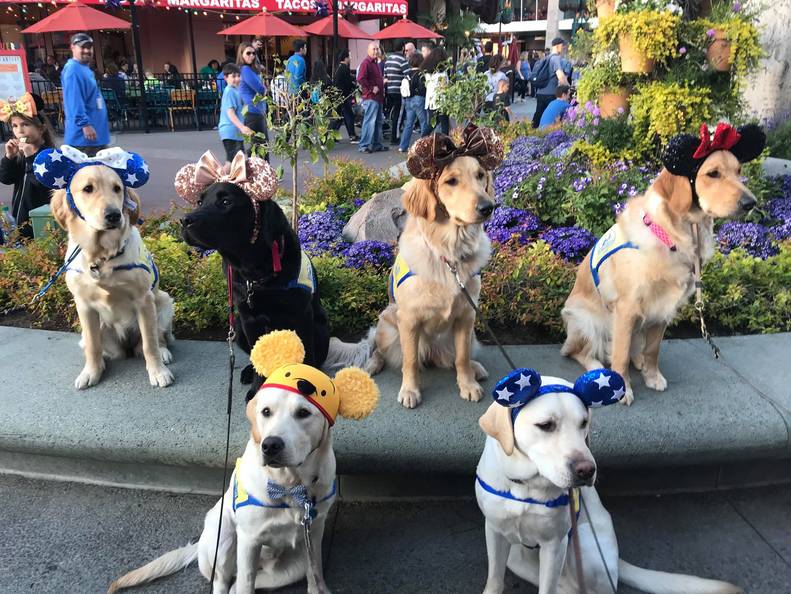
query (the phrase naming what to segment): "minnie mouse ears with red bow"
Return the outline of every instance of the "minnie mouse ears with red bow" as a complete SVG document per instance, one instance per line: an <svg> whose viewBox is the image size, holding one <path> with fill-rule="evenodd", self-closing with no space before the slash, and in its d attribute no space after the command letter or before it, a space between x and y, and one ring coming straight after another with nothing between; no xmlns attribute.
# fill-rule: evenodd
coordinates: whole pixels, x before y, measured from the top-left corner
<svg viewBox="0 0 791 594"><path fill-rule="evenodd" d="M750 124L736 128L728 124L720 122L712 136L706 123L701 125L699 137L689 134L681 134L674 137L670 140L662 155L662 163L670 173L692 179L696 176L699 169L708 156L714 152L721 150L729 151L742 163L748 162L758 157L764 149L766 142L766 135L760 127L754 124Z"/></svg>

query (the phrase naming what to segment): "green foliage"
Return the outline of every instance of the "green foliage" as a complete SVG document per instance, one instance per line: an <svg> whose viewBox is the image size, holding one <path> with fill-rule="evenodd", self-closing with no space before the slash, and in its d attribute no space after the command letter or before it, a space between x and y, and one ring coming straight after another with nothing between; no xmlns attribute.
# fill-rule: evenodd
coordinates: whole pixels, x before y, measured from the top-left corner
<svg viewBox="0 0 791 594"><path fill-rule="evenodd" d="M604 93L627 85L633 77L626 76L621 69L620 59L615 51L608 51L597 55L592 64L583 71L577 86L577 92L578 100L582 103L589 101L595 102Z"/></svg>
<svg viewBox="0 0 791 594"><path fill-rule="evenodd" d="M305 189L300 200L300 209L302 213L325 209L329 206L351 207L354 200L360 199L367 200L374 194L402 186L409 178L392 178L387 170L381 171L374 170L362 162L353 160L340 159L332 162L336 167L335 172L325 177L310 177L305 184Z"/></svg>
<svg viewBox="0 0 791 594"><path fill-rule="evenodd" d="M449 83L440 89L437 98L438 111L447 115L458 123L462 128L471 122L479 126L495 126L497 119L495 113L483 113L483 109L486 95L490 92L486 75L476 71L474 67L469 67L466 73L458 74L453 74Z"/></svg>
<svg viewBox="0 0 791 594"><path fill-rule="evenodd" d="M617 48L620 35L626 35L630 36L637 49L649 59L655 60L660 65L665 63L677 53L678 35L681 20L679 16L668 11L644 10L633 12L621 13L619 5L619 12L603 20L599 25L594 34L597 52Z"/></svg>
<svg viewBox="0 0 791 594"><path fill-rule="evenodd" d="M313 259L321 292L322 303L328 314L333 335L345 338L361 334L374 324L380 312L386 307L388 302L387 283L388 274L371 268L353 269L344 267L343 262L340 258L324 256Z"/></svg>
<svg viewBox="0 0 791 594"><path fill-rule="evenodd" d="M791 241L780 245L780 254L766 260L752 257L741 249L735 249L726 256L718 252L703 270L702 278L706 321L709 326L730 333L767 333L791 331L791 276ZM686 305L680 313L676 321L687 320L697 324L697 314L691 305Z"/></svg>
<svg viewBox="0 0 791 594"><path fill-rule="evenodd" d="M457 16L448 12L447 19L447 25L442 32L445 38L445 41L448 48L459 48L463 47L469 43L470 35L478 30L479 26L479 20L477 15L469 10L462 10Z"/></svg>
<svg viewBox="0 0 791 594"><path fill-rule="evenodd" d="M572 39L569 49L569 57L576 62L584 64L590 63L593 55L594 41L593 34L589 31L583 29L579 29L575 33Z"/></svg>
<svg viewBox="0 0 791 594"><path fill-rule="evenodd" d="M773 157L787 159L791 159L791 119L786 119L785 121L768 130L767 139L767 146L769 150L769 154Z"/></svg>

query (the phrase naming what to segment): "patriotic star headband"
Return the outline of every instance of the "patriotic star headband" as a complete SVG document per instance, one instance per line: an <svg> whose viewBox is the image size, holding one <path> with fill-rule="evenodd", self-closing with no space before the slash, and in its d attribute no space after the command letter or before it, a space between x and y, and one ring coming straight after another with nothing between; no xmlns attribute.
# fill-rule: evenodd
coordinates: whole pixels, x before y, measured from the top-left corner
<svg viewBox="0 0 791 594"><path fill-rule="evenodd" d="M18 99L8 98L6 101L0 100L0 121L4 122L8 122L11 118L13 114L17 113L31 118L37 115L37 110L34 98L30 93L26 93Z"/></svg>
<svg viewBox="0 0 791 594"><path fill-rule="evenodd" d="M57 149L45 149L36 156L33 169L36 179L44 186L51 189L66 189L67 202L74 214L85 220L75 203L71 191L70 182L78 170L89 166L105 166L114 170L126 188L137 188L145 184L149 178L149 167L140 155L125 151L118 147L104 149L98 152L94 158L68 145L64 145ZM136 204L125 194L125 206L134 211Z"/></svg>
<svg viewBox="0 0 791 594"><path fill-rule="evenodd" d="M562 384L543 385L541 375L531 368L521 368L513 371L498 381L492 393L495 402L503 406L511 409L511 418L514 423L517 415L525 405L542 395L552 393L571 393L578 397L587 408L596 408L617 403L625 395L625 384L623 378L617 373L607 369L596 369L579 376L572 387Z"/></svg>

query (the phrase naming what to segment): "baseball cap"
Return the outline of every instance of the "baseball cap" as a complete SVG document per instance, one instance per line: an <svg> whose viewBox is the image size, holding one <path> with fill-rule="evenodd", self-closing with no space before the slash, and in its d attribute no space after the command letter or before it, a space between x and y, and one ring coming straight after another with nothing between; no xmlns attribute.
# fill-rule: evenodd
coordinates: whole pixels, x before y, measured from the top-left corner
<svg viewBox="0 0 791 594"><path fill-rule="evenodd" d="M72 36L70 41L71 45L77 45L81 47L89 44L93 46L94 42L91 36L84 32L80 32L76 33Z"/></svg>
<svg viewBox="0 0 791 594"><path fill-rule="evenodd" d="M567 43L566 40L560 37L557 37L552 40L551 45L553 47L557 45L563 44L564 45Z"/></svg>

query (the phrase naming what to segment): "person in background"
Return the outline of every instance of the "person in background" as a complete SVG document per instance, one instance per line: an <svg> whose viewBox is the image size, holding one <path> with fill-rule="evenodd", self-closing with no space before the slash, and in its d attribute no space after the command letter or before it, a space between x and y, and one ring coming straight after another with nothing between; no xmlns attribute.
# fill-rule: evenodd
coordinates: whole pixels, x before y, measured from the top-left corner
<svg viewBox="0 0 791 594"><path fill-rule="evenodd" d="M313 90L311 97L311 101L317 104L321 96L321 95L327 92L327 90L333 86L332 79L329 77L325 63L321 59L313 63L310 80L312 87L318 85L318 88Z"/></svg>
<svg viewBox="0 0 791 594"><path fill-rule="evenodd" d="M61 69L57 61L53 55L47 55L45 66L43 66L41 74L48 80L57 85L60 81Z"/></svg>
<svg viewBox="0 0 791 594"><path fill-rule="evenodd" d="M226 159L229 163L239 151L244 151L244 135L251 136L255 132L243 123L243 117L244 102L238 91L241 81L241 70L236 64L228 63L223 67L222 72L226 84L222 96L218 129L219 134L226 152Z"/></svg>
<svg viewBox="0 0 791 594"><path fill-rule="evenodd" d="M118 77L125 81L129 80L130 76L130 67L128 61L123 58L118 62Z"/></svg>
<svg viewBox="0 0 791 594"><path fill-rule="evenodd" d="M267 94L267 89L263 83L255 50L250 42L238 44L236 63L241 73L241 80L238 90L240 96L246 108L244 116L244 125L257 133L262 134L268 144L269 138L266 117L267 105L265 101L255 102L256 95L263 97ZM261 139L256 136L252 137L249 155L259 154L253 150L262 144ZM264 158L268 160L270 155L264 154Z"/></svg>
<svg viewBox="0 0 791 594"><path fill-rule="evenodd" d="M116 64L111 62L107 64L101 84L102 88L113 90L119 102L125 98L126 94L126 83L124 79L120 77L119 70Z"/></svg>
<svg viewBox="0 0 791 594"><path fill-rule="evenodd" d="M410 97L404 98L405 112L405 121L400 143L399 152L406 153L410 145L415 123L419 122L419 129L421 133L428 128L427 115L425 103L426 88L423 75L420 70L423 60L422 54L416 52L409 58L409 69L407 73L410 87Z"/></svg>
<svg viewBox="0 0 791 594"><path fill-rule="evenodd" d="M170 86L175 87L179 87L181 83L181 76L176 66L168 62L167 61L164 65L165 82Z"/></svg>
<svg viewBox="0 0 791 594"><path fill-rule="evenodd" d="M221 98L224 91L224 89L227 84L224 78L223 71L224 65L230 63L235 64L235 60L229 60L222 65L220 70L217 74L215 78L215 82L218 94Z"/></svg>
<svg viewBox="0 0 791 594"><path fill-rule="evenodd" d="M292 96L300 91L302 85L306 82L307 70L306 62L304 57L307 53L307 46L305 41L296 39L293 43L294 54L286 61L286 70L288 74L289 82L289 92Z"/></svg>
<svg viewBox="0 0 791 594"><path fill-rule="evenodd" d="M532 121L533 128L538 128L541 121L542 114L547 107L555 98L556 94L555 92L559 85L569 86L569 82L563 69L563 53L566 46L566 41L562 38L558 37L552 40L551 52L548 58L549 77L549 81L544 87L537 90L536 99L536 109Z"/></svg>
<svg viewBox="0 0 791 594"><path fill-rule="evenodd" d="M436 46L433 42L429 41L425 41L420 44L421 54L425 61Z"/></svg>
<svg viewBox="0 0 791 594"><path fill-rule="evenodd" d="M383 123L384 85L382 73L376 61L379 51L378 42L373 41L368 44L367 56L361 63L357 73L357 79L362 91L362 107L364 112L359 151L365 153L388 151L388 147L384 146L382 133Z"/></svg>
<svg viewBox="0 0 791 594"><path fill-rule="evenodd" d="M446 51L441 47L436 47L422 63L421 70L425 76L426 98L425 106L428 112L428 129L424 131L424 136L430 134L435 128L443 134L449 134L449 116L438 112L438 96L441 89L448 84L449 78L445 70L448 57Z"/></svg>
<svg viewBox="0 0 791 594"><path fill-rule="evenodd" d="M570 106L570 87L566 85L558 85L556 92L556 98L547 106L542 115L539 125L539 129L542 129L557 126L565 113Z"/></svg>
<svg viewBox="0 0 791 594"><path fill-rule="evenodd" d="M384 77L387 95L386 103L390 125L391 145L397 145L399 141L398 129L402 105L402 99L400 91L401 83L409 69L407 58L405 57L406 51L406 45L388 55L384 64Z"/></svg>
<svg viewBox="0 0 791 594"><path fill-rule="evenodd" d="M486 74L489 91L485 97L485 101L489 110L493 104L495 95L498 93L498 86L501 81L509 82L504 71L503 73L502 67L504 59L502 55L498 54L493 54L490 59L489 67Z"/></svg>
<svg viewBox="0 0 791 594"><path fill-rule="evenodd" d="M345 123L347 133L352 144L359 143L359 138L355 132L355 121L353 107L357 85L354 78L351 73L350 67L351 57L348 49L343 49L338 52L338 66L334 75L333 84L339 91L344 100L340 108L342 119L337 120L332 126L336 130L340 128L341 122Z"/></svg>
<svg viewBox="0 0 791 594"><path fill-rule="evenodd" d="M509 90L513 91L515 84L516 77L515 70L513 65L509 59L504 57L503 61L500 68L501 70L507 77L509 85Z"/></svg>
<svg viewBox="0 0 791 594"><path fill-rule="evenodd" d="M493 54L493 44L491 41L487 41L484 45L484 53L478 59L476 70L480 73L484 73L488 69L491 58Z"/></svg>
<svg viewBox="0 0 791 594"><path fill-rule="evenodd" d="M514 90L520 94L521 101L524 101L526 95L529 91L529 80L531 73L531 68L529 60L529 52L524 51L520 54L520 58L516 68L517 76L517 88Z"/></svg>
<svg viewBox="0 0 791 594"><path fill-rule="evenodd" d="M512 94L509 87L509 83L507 79L500 79L497 85L496 92L493 98L492 105L494 110L498 115L498 120L508 122L512 121L512 115L510 107L512 100Z"/></svg>
<svg viewBox="0 0 791 594"><path fill-rule="evenodd" d="M215 58L209 61L207 65L203 66L199 71L201 79L213 80L221 70L220 64Z"/></svg>
<svg viewBox="0 0 791 594"><path fill-rule="evenodd" d="M93 72L89 66L93 57L93 40L86 32L74 33L71 39L72 57L63 68L62 75L65 121L64 143L72 146L91 156L109 145L110 137L108 113Z"/></svg>
<svg viewBox="0 0 791 594"><path fill-rule="evenodd" d="M28 93L15 103L8 101L12 105L10 113L1 115L0 119L9 124L14 137L6 142L4 155L0 163L0 183L14 185L10 212L22 237L33 238L33 232L29 222L29 211L49 203L50 197L50 190L39 184L33 173L34 158L44 149L54 147L54 135L48 122L39 112L43 107L43 100Z"/></svg>

